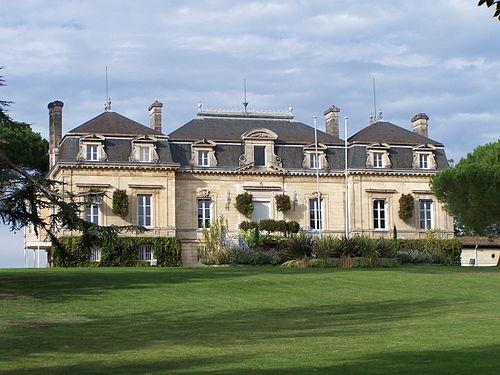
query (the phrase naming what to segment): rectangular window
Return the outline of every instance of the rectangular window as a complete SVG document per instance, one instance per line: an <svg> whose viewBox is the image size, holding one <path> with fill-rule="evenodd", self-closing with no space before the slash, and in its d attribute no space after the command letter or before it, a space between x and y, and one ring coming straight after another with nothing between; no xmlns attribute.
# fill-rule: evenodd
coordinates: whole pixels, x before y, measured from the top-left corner
<svg viewBox="0 0 500 375"><path fill-rule="evenodd" d="M85 206L85 220L88 222L93 223L99 225L99 214L100 206L99 201L97 198L93 197L87 197L87 200Z"/></svg>
<svg viewBox="0 0 500 375"><path fill-rule="evenodd" d="M138 249L138 256L140 261L145 261L150 263L153 258L153 253L151 245L140 245Z"/></svg>
<svg viewBox="0 0 500 375"><path fill-rule="evenodd" d="M143 194L138 194L137 197L137 224L141 226L148 227L152 227L152 196L148 194L149 195Z"/></svg>
<svg viewBox="0 0 500 375"><path fill-rule="evenodd" d="M419 167L423 169L428 169L428 155L426 154L419 154Z"/></svg>
<svg viewBox="0 0 500 375"><path fill-rule="evenodd" d="M373 202L373 211L374 225L374 229L386 229L386 219L385 204L385 200L381 199L375 199Z"/></svg>
<svg viewBox="0 0 500 375"><path fill-rule="evenodd" d="M197 202L198 228L206 228L210 227L211 215L211 199L207 198L200 198Z"/></svg>
<svg viewBox="0 0 500 375"><path fill-rule="evenodd" d="M314 153L310 155L310 168L313 169L321 169L320 163L320 159L319 155L320 154Z"/></svg>
<svg viewBox="0 0 500 375"><path fill-rule="evenodd" d="M204 150L200 151L198 151L198 165L204 167L208 167L209 165L208 151Z"/></svg>
<svg viewBox="0 0 500 375"><path fill-rule="evenodd" d="M309 206L310 226L311 230L321 230L322 228L322 219L323 215L322 210L322 205L323 201L318 202L318 201L317 197L313 199L309 199ZM318 203L320 203L319 207Z"/></svg>
<svg viewBox="0 0 500 375"><path fill-rule="evenodd" d="M139 161L142 162L150 162L150 147L144 146L139 146Z"/></svg>
<svg viewBox="0 0 500 375"><path fill-rule="evenodd" d="M373 153L373 164L374 168L382 168L384 167L383 162L383 153L378 152L374 152L376 153Z"/></svg>
<svg viewBox="0 0 500 375"><path fill-rule="evenodd" d="M101 260L101 248L97 247L92 247L90 250L89 257L89 261L92 262L100 262Z"/></svg>
<svg viewBox="0 0 500 375"><path fill-rule="evenodd" d="M87 145L86 148L86 159L89 161L97 161L98 159L98 145Z"/></svg>
<svg viewBox="0 0 500 375"><path fill-rule="evenodd" d="M265 150L266 146L254 146L254 165L257 166L265 166Z"/></svg>
<svg viewBox="0 0 500 375"><path fill-rule="evenodd" d="M432 228L432 205L433 201L431 200L420 200L419 203L419 223L420 229L424 229L423 230Z"/></svg>

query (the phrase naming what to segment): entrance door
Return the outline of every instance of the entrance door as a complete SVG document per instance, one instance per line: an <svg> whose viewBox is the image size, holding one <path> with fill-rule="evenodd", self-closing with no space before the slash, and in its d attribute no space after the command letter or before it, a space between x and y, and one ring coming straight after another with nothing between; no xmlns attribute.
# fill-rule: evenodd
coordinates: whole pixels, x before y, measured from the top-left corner
<svg viewBox="0 0 500 375"><path fill-rule="evenodd" d="M263 219L269 219L270 217L270 201L257 201L253 201L254 206L254 210L252 216L252 220L256 222L258 222Z"/></svg>

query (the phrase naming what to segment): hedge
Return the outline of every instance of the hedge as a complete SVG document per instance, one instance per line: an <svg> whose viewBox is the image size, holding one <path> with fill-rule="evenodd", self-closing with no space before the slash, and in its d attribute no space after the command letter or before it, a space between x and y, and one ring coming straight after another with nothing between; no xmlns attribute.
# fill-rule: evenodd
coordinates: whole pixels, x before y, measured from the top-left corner
<svg viewBox="0 0 500 375"><path fill-rule="evenodd" d="M434 239L429 238L425 239L400 239L393 241L398 253L399 252L405 252L412 251L425 254L428 254L434 257L441 258L448 258L451 264L459 265L460 263L461 250L462 246L459 240L455 239ZM442 262L436 261L437 264Z"/></svg>
<svg viewBox="0 0 500 375"><path fill-rule="evenodd" d="M140 261L138 255L138 247L141 245L151 245L154 256L157 261L157 266L168 267L182 266L181 255L181 245L177 238L171 237L121 237L115 238L111 241L102 240L95 246L100 246L101 250L101 261L98 263L89 261L90 246L84 244L81 237L63 237L59 239L59 244L52 247L52 257L54 266L59 267L82 267L86 266L119 267L146 266L150 263Z"/></svg>

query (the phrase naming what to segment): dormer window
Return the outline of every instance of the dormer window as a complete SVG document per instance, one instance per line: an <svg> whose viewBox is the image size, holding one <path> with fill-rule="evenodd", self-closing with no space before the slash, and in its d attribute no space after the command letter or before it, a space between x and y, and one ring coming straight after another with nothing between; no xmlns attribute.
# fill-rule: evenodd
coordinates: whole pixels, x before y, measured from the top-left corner
<svg viewBox="0 0 500 375"><path fill-rule="evenodd" d="M389 154L390 148L389 144L381 143L376 143L367 146L367 151L366 168L390 168L392 165Z"/></svg>
<svg viewBox="0 0 500 375"><path fill-rule="evenodd" d="M243 133L241 136L244 146L244 154L239 157L240 170L246 170L254 167L271 169L276 170L283 170L281 160L275 153L275 142L278 136L275 132L265 128L256 128Z"/></svg>
<svg viewBox="0 0 500 375"><path fill-rule="evenodd" d="M413 147L413 168L420 169L436 169L437 165L435 157L435 151L436 147L430 144L421 144Z"/></svg>
<svg viewBox="0 0 500 375"><path fill-rule="evenodd" d="M384 166L383 157L383 153L379 152L374 152L373 155L373 167L376 168L383 168Z"/></svg>
<svg viewBox="0 0 500 375"><path fill-rule="evenodd" d="M130 156L130 161L137 162L149 163L154 162L159 162L159 156L156 150L156 146L157 140L155 137L145 135L136 138L132 140L132 150Z"/></svg>
<svg viewBox="0 0 500 375"><path fill-rule="evenodd" d="M257 166L265 166L266 164L266 158L265 156L266 146L254 146L254 165Z"/></svg>
<svg viewBox="0 0 500 375"><path fill-rule="evenodd" d="M80 138L79 143L79 151L77 155L77 160L80 161L98 162L107 160L107 156L104 148L105 138L102 136L95 134L91 134Z"/></svg>
<svg viewBox="0 0 500 375"><path fill-rule="evenodd" d="M150 162L151 158L150 157L150 147L146 146L139 146L139 161L142 162Z"/></svg>
<svg viewBox="0 0 500 375"><path fill-rule="evenodd" d="M328 167L328 162L326 158L326 154L327 146L321 143L316 144L312 143L304 147L304 159L302 164L304 169L324 169Z"/></svg>
<svg viewBox="0 0 500 375"><path fill-rule="evenodd" d="M419 167L422 169L427 169L429 168L429 164L428 161L429 155L427 154L419 154Z"/></svg>
<svg viewBox="0 0 500 375"><path fill-rule="evenodd" d="M198 166L204 167L208 167L209 165L209 152L206 150L202 150L198 151Z"/></svg>
<svg viewBox="0 0 500 375"><path fill-rule="evenodd" d="M217 166L218 162L215 155L215 150L216 144L212 140L203 139L193 143L191 147L191 165L195 167L202 167L204 168Z"/></svg>
<svg viewBox="0 0 500 375"><path fill-rule="evenodd" d="M87 144L86 147L86 160L89 161L97 161L98 159L98 145L96 144Z"/></svg>
<svg viewBox="0 0 500 375"><path fill-rule="evenodd" d="M313 169L321 169L321 166L320 157L319 153L312 153L310 157L310 168Z"/></svg>

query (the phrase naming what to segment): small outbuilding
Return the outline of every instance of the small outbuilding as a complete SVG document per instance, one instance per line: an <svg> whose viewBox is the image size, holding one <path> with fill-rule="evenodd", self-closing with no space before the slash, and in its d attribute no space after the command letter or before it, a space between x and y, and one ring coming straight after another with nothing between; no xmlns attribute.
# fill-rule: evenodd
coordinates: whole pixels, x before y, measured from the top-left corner
<svg viewBox="0 0 500 375"><path fill-rule="evenodd" d="M462 244L461 257L461 266L500 266L500 237L465 236L458 238Z"/></svg>

